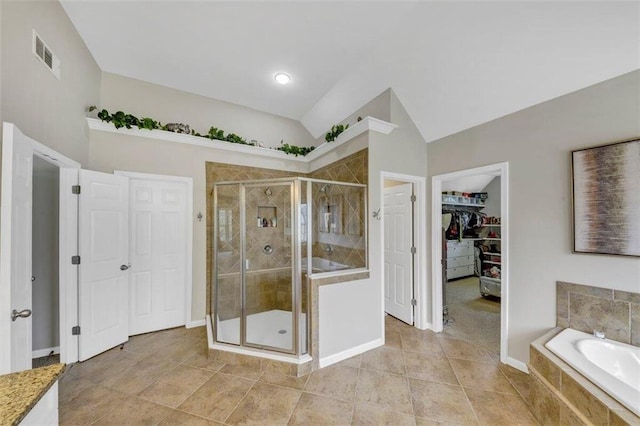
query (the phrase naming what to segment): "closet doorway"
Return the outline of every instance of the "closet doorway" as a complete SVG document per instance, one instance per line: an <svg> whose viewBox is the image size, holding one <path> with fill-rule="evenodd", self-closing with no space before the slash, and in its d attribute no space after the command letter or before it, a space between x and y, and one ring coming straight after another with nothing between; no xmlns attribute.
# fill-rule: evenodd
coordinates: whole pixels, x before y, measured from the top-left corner
<svg viewBox="0 0 640 426"><path fill-rule="evenodd" d="M32 349L33 367L59 362L60 346L59 280L59 184L60 168L39 157L34 155L33 160L32 233L32 275L31 279L32 293Z"/></svg>
<svg viewBox="0 0 640 426"><path fill-rule="evenodd" d="M450 337L465 340L483 347L492 353L499 354L502 362L507 362L507 354L508 254L508 163L503 163L433 177L432 188L433 221L432 226L433 266L433 319L434 329Z"/></svg>

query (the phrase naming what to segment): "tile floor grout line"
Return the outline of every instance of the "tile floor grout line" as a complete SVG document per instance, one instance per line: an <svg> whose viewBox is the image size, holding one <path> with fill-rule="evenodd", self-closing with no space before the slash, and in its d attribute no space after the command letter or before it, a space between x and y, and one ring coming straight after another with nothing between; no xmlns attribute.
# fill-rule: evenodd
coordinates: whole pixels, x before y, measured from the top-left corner
<svg viewBox="0 0 640 426"><path fill-rule="evenodd" d="M471 401L466 391L464 386L460 385L462 386L460 386L470 407L475 418L478 424L483 424L480 420L479 415L478 415L474 406L471 402Z"/></svg>
<svg viewBox="0 0 640 426"><path fill-rule="evenodd" d="M186 400L192 396L200 389L210 380L218 374L214 373L209 377L199 386L195 389L181 401L176 405L175 409L178 409L179 406L183 404Z"/></svg>
<svg viewBox="0 0 640 426"><path fill-rule="evenodd" d="M147 386L138 392L133 395L140 397L140 394L150 387L154 385L161 379L165 377L173 371L179 366L177 364L171 368L163 374L160 375L156 378Z"/></svg>
<svg viewBox="0 0 640 426"><path fill-rule="evenodd" d="M249 388L244 394L233 408L225 418L224 417L223 423L227 423L226 422L232 415L244 400L252 389L253 389L257 382L257 379Z"/></svg>
<svg viewBox="0 0 640 426"><path fill-rule="evenodd" d="M455 376L457 381L458 381L458 385L462 391L465 398L469 407L470 407L477 424L481 424L480 420L462 384L460 378L458 374L451 364L450 359L446 354L446 352L445 351L445 355L449 364L449 365ZM443 345L439 342L441 346Z"/></svg>
<svg viewBox="0 0 640 426"><path fill-rule="evenodd" d="M285 425L288 425L301 399L304 392L302 391L300 391L300 395L298 395L298 398L295 405L294 406L285 423ZM291 390L290 388L289 390Z"/></svg>
<svg viewBox="0 0 640 426"><path fill-rule="evenodd" d="M413 402L413 395L409 378L405 376L405 380L409 393L409 403L410 401L412 415L415 423L416 414L415 409Z"/></svg>
<svg viewBox="0 0 640 426"><path fill-rule="evenodd" d="M362 369L361 367L362 363L362 359L360 359L360 368L358 368L358 370L356 380L356 385L354 391L354 400L352 403L352 408L351 413L350 424L353 424L355 414L356 406L358 402L358 389L360 382L360 377Z"/></svg>
<svg viewBox="0 0 640 426"><path fill-rule="evenodd" d="M305 390L301 390L301 392L310 394L316 396L324 397L338 401L343 402L351 403L354 401L351 401L334 397L324 394L316 392Z"/></svg>
<svg viewBox="0 0 640 426"><path fill-rule="evenodd" d="M218 422L218 421L208 417L195 413L187 411L184 410L177 407L173 410L186 414L203 419L207 421L211 421L221 423L223 422ZM167 416L168 417L171 415Z"/></svg>

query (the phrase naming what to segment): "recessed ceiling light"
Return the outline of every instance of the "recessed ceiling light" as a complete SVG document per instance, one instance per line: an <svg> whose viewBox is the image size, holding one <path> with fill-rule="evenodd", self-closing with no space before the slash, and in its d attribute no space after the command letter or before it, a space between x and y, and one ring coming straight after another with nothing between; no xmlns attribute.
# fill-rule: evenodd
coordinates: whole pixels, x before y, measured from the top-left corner
<svg viewBox="0 0 640 426"><path fill-rule="evenodd" d="M274 78L279 84L284 85L288 84L290 82L291 78L288 74L281 72L274 74Z"/></svg>

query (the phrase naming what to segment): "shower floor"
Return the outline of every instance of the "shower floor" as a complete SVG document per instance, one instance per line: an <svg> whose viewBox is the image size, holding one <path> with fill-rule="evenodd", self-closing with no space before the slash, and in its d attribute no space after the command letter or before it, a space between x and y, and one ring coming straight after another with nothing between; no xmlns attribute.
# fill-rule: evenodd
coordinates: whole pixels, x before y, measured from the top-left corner
<svg viewBox="0 0 640 426"><path fill-rule="evenodd" d="M292 312L277 310L271 310L247 316L247 332L246 337L247 343L263 346L267 346L289 350L293 350L292 329ZM218 321L217 332L217 341L222 342L240 345L240 318L233 318L228 320ZM301 335L303 338L306 333L306 314L301 314L299 324ZM304 337L301 342L303 348L306 344Z"/></svg>

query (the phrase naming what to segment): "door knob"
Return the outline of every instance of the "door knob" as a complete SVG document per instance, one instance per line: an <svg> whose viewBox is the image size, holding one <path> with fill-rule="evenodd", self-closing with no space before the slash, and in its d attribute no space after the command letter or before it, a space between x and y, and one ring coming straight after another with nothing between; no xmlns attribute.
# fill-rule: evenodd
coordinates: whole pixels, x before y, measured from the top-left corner
<svg viewBox="0 0 640 426"><path fill-rule="evenodd" d="M120 268L121 271L125 271L129 269L131 266L131 264L127 264L129 265L121 265Z"/></svg>
<svg viewBox="0 0 640 426"><path fill-rule="evenodd" d="M11 314L12 321L16 321L17 318L26 318L30 316L31 316L32 312L30 309L25 309L21 311L18 311L14 308Z"/></svg>

